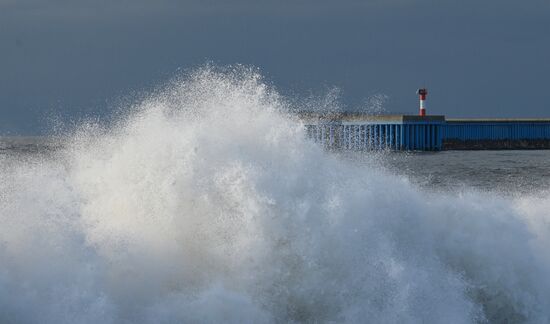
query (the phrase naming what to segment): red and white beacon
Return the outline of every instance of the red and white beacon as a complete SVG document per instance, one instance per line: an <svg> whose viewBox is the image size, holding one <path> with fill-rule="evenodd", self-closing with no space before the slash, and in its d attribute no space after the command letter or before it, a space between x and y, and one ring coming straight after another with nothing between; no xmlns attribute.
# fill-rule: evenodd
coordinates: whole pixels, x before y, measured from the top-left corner
<svg viewBox="0 0 550 324"><path fill-rule="evenodd" d="M419 114L420 116L424 116L426 115L425 102L428 92L426 88L422 88L417 90L417 94L419 95L420 101L420 107Z"/></svg>

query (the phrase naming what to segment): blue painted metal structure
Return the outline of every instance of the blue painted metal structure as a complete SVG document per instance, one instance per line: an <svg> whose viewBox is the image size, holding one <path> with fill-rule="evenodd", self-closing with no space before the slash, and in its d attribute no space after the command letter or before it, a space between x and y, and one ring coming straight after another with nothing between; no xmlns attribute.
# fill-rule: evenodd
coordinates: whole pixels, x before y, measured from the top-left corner
<svg viewBox="0 0 550 324"><path fill-rule="evenodd" d="M530 140L550 140L550 120L544 119L487 119L483 120L479 119L449 119L442 130L443 140L474 141L507 141Z"/></svg>
<svg viewBox="0 0 550 324"><path fill-rule="evenodd" d="M378 150L382 149L397 150L437 151L444 149L481 149L526 148L550 148L550 119L455 119L445 120L445 116L415 116L401 115L371 116L355 114L341 114L337 115L306 115L301 118L305 120L308 136L328 148L334 148L352 150Z"/></svg>
<svg viewBox="0 0 550 324"><path fill-rule="evenodd" d="M382 149L397 150L419 150L426 151L431 150L436 151L442 149L442 129L444 122L444 116L433 116L425 117L400 115L392 116L370 116L348 115L340 115L329 117L320 118L306 124L306 129L309 137L329 148L338 148L350 150L378 150Z"/></svg>

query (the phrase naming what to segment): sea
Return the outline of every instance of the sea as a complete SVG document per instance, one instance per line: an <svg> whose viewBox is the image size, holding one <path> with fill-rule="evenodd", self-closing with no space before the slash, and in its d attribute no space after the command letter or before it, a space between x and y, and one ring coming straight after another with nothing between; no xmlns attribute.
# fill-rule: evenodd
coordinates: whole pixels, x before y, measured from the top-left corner
<svg viewBox="0 0 550 324"><path fill-rule="evenodd" d="M84 120L65 130L42 136L0 136L0 323L550 323L550 151L443 151L439 152L329 151L307 139L303 124L292 115L296 102L277 93L256 71L241 67L223 70L209 67L197 70L166 85L118 113L108 124Z"/></svg>

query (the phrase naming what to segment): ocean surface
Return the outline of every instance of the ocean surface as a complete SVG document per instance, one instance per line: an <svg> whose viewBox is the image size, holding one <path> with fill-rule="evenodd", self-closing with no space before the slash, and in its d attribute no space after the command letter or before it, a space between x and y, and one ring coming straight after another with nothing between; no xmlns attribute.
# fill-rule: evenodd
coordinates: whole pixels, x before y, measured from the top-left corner
<svg viewBox="0 0 550 324"><path fill-rule="evenodd" d="M550 150L489 150L485 151L453 151L431 152L386 152L368 151L344 152L335 153L343 160L348 160L367 167L374 167L406 178L416 185L428 191L443 191L456 192L466 190L477 190L501 195L544 194L550 189ZM50 156L63 148L64 138L41 136L6 136L0 138L0 159L17 156L30 159L40 156Z"/></svg>
<svg viewBox="0 0 550 324"><path fill-rule="evenodd" d="M550 323L550 151L454 151L430 153L380 152L328 152L306 138L303 125L292 116L293 104L265 83L255 71L244 68L221 70L206 67L170 83L104 125L89 121L51 137L0 137L0 323Z"/></svg>

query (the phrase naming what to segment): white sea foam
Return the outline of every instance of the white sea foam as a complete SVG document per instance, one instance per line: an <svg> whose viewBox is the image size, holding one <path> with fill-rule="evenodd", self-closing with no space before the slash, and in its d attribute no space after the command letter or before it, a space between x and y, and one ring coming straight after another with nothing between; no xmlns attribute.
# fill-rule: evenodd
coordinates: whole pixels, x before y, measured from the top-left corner
<svg viewBox="0 0 550 324"><path fill-rule="evenodd" d="M109 128L88 124L79 128L55 156L21 160L15 157L2 160L0 179L0 323L124 323L221 322L244 323L301 322L438 323L513 322L545 323L550 321L550 199L525 197L511 201L492 194L465 192L459 195L424 192L404 179L374 166L360 166L323 151L305 138L303 127L285 113L290 108L253 70L240 67L226 70L202 68L160 90Z"/></svg>

